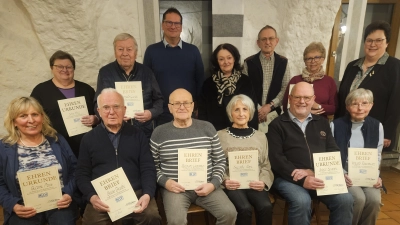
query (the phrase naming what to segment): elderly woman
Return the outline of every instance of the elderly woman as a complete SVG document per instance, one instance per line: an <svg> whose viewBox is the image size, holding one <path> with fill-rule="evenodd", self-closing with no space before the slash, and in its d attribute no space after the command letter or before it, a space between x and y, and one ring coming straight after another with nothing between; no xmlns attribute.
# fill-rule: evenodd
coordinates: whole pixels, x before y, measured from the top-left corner
<svg viewBox="0 0 400 225"><path fill-rule="evenodd" d="M225 111L227 105L234 95L243 94L248 96L256 103L256 97L250 79L245 75L241 74L240 55L238 49L234 46L228 43L226 43L218 46L214 51L211 57L212 76L205 80L199 101L198 114L199 119L208 121L213 124L216 130L223 129L231 125L231 124ZM256 115L249 123L253 128L258 129L258 115Z"/></svg>
<svg viewBox="0 0 400 225"><path fill-rule="evenodd" d="M319 115L326 117L335 113L337 105L337 88L334 79L326 75L323 66L324 60L326 56L326 51L324 47L321 42L311 42L305 49L303 55L305 66L303 70L301 75L294 76L290 81L286 90L283 100L283 108L285 112L287 111L289 90L291 84L295 84L304 81L309 83L313 85L314 90L316 98L315 97L315 102L312 107L311 113Z"/></svg>
<svg viewBox="0 0 400 225"><path fill-rule="evenodd" d="M74 173L76 164L76 159L65 139L60 135L50 126L50 122L41 105L33 97L22 97L13 100L8 107L4 120L4 125L8 133L1 141L0 146L0 188L0 203L4 210L4 224L54 224L73 225L78 218L77 211L77 204L71 199L76 189ZM34 207L25 206L22 198L20 186L16 173L47 167L57 165L63 194L57 205L58 209L37 213Z"/></svg>
<svg viewBox="0 0 400 225"><path fill-rule="evenodd" d="M85 83L74 80L75 62L73 56L66 52L62 51L57 51L50 57L50 68L53 75L53 78L37 85L32 91L31 96L37 99L43 107L46 113L49 117L52 125L58 133L65 137L76 157L79 155L79 148L81 140L84 134L73 136L69 136L60 111L58 103L58 100L66 99L76 97L84 96L89 114L81 118L81 123L89 127L97 124L99 120L94 114L94 107L93 105L95 92L92 87Z"/></svg>
<svg viewBox="0 0 400 225"><path fill-rule="evenodd" d="M335 116L336 118L344 116L346 113L345 99L350 92L358 88L364 88L372 91L374 98L374 104L370 112L370 116L378 120L383 124L384 130L384 150L391 150L395 140L396 130L400 120L400 106L399 102L400 96L400 60L393 57L389 56L386 50L391 37L391 31L390 24L384 21L376 21L367 26L364 33L364 50L365 56L349 63L345 71L340 85L338 99L339 97L339 107Z"/></svg>
<svg viewBox="0 0 400 225"><path fill-rule="evenodd" d="M383 126L379 121L369 116L368 115L373 105L373 96L372 91L360 88L349 93L345 100L346 108L349 114L334 120L331 124L332 132L341 152L342 163L345 173L345 180L348 187L348 191L352 194L354 201L352 225L356 225L360 224L364 225L375 224L380 210L381 196L380 189L382 186L382 181L380 177L374 187L366 187L352 186L352 180L347 176L348 166L348 147L359 148L378 148L378 163L380 164L383 145Z"/></svg>
<svg viewBox="0 0 400 225"><path fill-rule="evenodd" d="M272 206L269 197L268 191L272 185L273 181L273 175L268 156L268 147L267 140L264 133L256 130L247 124L253 118L255 110L253 100L247 96L241 94L233 97L228 104L226 108L226 112L230 121L233 125L217 132L224 152L228 159L228 152L246 150L258 150L259 180L251 182L247 184L241 184L237 181L230 179L228 167L226 170L225 179L223 183L224 189L229 198L235 206L238 213L236 223L238 225L247 225L252 224L252 211L254 206L257 225L266 224L272 224ZM241 185L249 188L247 189L238 189Z"/></svg>

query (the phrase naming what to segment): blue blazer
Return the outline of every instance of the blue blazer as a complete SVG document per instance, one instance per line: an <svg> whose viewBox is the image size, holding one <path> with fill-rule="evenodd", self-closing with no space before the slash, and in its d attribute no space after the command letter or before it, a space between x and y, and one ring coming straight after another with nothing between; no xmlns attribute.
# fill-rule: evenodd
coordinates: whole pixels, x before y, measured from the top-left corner
<svg viewBox="0 0 400 225"><path fill-rule="evenodd" d="M16 174L19 168L17 149L17 144L11 145L1 142L0 143L0 204L3 208L4 214L4 224L7 224L10 217L13 212L13 208L18 202L22 200L22 196L18 193L18 189L16 181ZM75 174L74 174L77 162L76 158L66 140L61 135L57 134L58 141L50 137L46 137L50 144L56 158L62 167L63 182L64 186L62 189L63 194L68 194L73 197L77 189L75 181Z"/></svg>

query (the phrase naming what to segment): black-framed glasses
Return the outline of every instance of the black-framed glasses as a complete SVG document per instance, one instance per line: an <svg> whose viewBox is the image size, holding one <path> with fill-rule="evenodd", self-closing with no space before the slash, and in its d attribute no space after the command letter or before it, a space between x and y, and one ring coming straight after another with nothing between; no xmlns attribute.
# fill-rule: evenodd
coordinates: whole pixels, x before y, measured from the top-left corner
<svg viewBox="0 0 400 225"><path fill-rule="evenodd" d="M173 106L173 108L178 109L181 107L182 104L185 108L190 108L193 103L194 102L187 102L179 103L181 102L177 102L173 103L167 103Z"/></svg>
<svg viewBox="0 0 400 225"><path fill-rule="evenodd" d="M71 71L74 69L73 66L68 66L58 65L54 65L52 66L57 68L57 70L62 71L65 67L66 70Z"/></svg>
<svg viewBox="0 0 400 225"><path fill-rule="evenodd" d="M313 57L305 58L304 61L309 63L315 61L313 62L318 62L325 57L321 56L315 56L317 57Z"/></svg>
<svg viewBox="0 0 400 225"><path fill-rule="evenodd" d="M298 102L299 101L302 99L304 99L304 102L309 102L314 96L315 95L309 96L298 96L290 95L293 100L294 101Z"/></svg>
<svg viewBox="0 0 400 225"><path fill-rule="evenodd" d="M172 27L172 25L175 25L175 27L180 28L182 25L182 23L180 22L164 21L163 21L166 25L168 27Z"/></svg>
<svg viewBox="0 0 400 225"><path fill-rule="evenodd" d="M372 39L366 39L365 42L367 45L371 45L375 42L376 45L381 45L385 39L381 39L379 38L374 40Z"/></svg>
<svg viewBox="0 0 400 225"><path fill-rule="evenodd" d="M112 108L114 112L118 111L122 108L120 105L116 105L108 106L110 105L105 105L103 106L102 107L103 111L107 113L109 113L111 110Z"/></svg>

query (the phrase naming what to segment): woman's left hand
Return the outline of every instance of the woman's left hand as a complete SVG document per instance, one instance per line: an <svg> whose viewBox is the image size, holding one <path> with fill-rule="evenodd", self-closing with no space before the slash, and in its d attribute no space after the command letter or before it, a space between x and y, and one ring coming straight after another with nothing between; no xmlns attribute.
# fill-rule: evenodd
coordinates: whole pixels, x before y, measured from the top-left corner
<svg viewBox="0 0 400 225"><path fill-rule="evenodd" d="M265 186L264 182L260 181L253 181L249 183L249 187L252 189L256 190L257 191L263 191Z"/></svg>
<svg viewBox="0 0 400 225"><path fill-rule="evenodd" d="M86 115L88 116L83 116L81 119L81 123L86 126L89 127L90 127L97 124L99 121L99 119L94 115Z"/></svg>
<svg viewBox="0 0 400 225"><path fill-rule="evenodd" d="M57 201L57 205L58 209L68 208L70 205L72 201L72 199L70 195L66 194L64 194L61 199Z"/></svg>
<svg viewBox="0 0 400 225"><path fill-rule="evenodd" d="M372 186L377 189L378 189L382 187L382 180L379 176L377 183Z"/></svg>
<svg viewBox="0 0 400 225"><path fill-rule="evenodd" d="M316 115L320 115L326 112L324 110L323 108L321 109L311 109L311 113Z"/></svg>

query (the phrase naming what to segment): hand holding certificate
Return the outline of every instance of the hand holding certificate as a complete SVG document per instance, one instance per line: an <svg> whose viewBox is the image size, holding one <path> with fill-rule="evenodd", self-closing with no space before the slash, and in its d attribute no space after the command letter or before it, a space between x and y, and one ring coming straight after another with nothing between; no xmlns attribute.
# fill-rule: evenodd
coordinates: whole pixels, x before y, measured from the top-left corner
<svg viewBox="0 0 400 225"><path fill-rule="evenodd" d="M178 183L186 189L184 190L194 190L199 186L207 182L207 169L208 153L207 149L178 149Z"/></svg>
<svg viewBox="0 0 400 225"><path fill-rule="evenodd" d="M320 189L316 190L318 196L335 194L348 193L346 184L344 178L342 166L341 161L340 152L327 152L323 153L313 153L314 169L315 177L324 181L325 187Z"/></svg>
<svg viewBox="0 0 400 225"><path fill-rule="evenodd" d="M240 185L239 189L249 189L249 183L253 181L258 181L259 179L258 155L258 150L254 150L250 151L244 151L228 152L229 166L229 175L231 180L239 181Z"/></svg>
<svg viewBox="0 0 400 225"><path fill-rule="evenodd" d="M123 96L126 108L126 112L125 116L132 118L136 117L135 116L135 113L140 112L144 112L143 96L142 85L141 81L131 81L129 82L115 82L115 87L118 92Z"/></svg>
<svg viewBox="0 0 400 225"><path fill-rule="evenodd" d="M379 171L378 169L379 165L378 158L378 149L358 148L348 148L348 175L352 182L352 186L372 187L373 185L377 183L379 175Z"/></svg>
<svg viewBox="0 0 400 225"><path fill-rule="evenodd" d="M93 128L89 127L88 127L81 123L81 118L84 116L89 115L86 103L85 96L80 96L82 97L71 98L60 100L58 100L58 103L65 126L70 137L90 131Z"/></svg>

